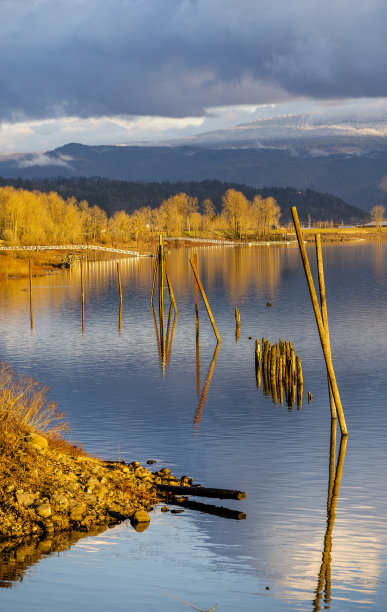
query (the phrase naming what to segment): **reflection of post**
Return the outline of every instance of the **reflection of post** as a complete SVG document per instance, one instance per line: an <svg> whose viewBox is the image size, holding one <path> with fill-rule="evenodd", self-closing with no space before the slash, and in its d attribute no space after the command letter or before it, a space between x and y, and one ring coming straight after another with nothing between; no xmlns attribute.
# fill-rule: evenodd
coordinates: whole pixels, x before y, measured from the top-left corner
<svg viewBox="0 0 387 612"><path fill-rule="evenodd" d="M316 246L316 254L318 269L319 286L320 294L321 311L324 328L326 334L329 351L331 354L330 342L330 338L328 320L326 298L325 285L321 244L321 238L320 234L316 234L315 238ZM332 418L337 418L336 408L328 372L328 385L330 402L331 414Z"/></svg>
<svg viewBox="0 0 387 612"><path fill-rule="evenodd" d="M159 308L160 330L160 340L163 362L165 357L165 344L164 321L163 298L163 263L164 257L163 248L162 237L160 234L159 239L159 250L158 259L159 281Z"/></svg>
<svg viewBox="0 0 387 612"><path fill-rule="evenodd" d="M201 396L200 395L200 363L199 342L199 336L197 332L196 335L196 387L197 397Z"/></svg>
<svg viewBox="0 0 387 612"><path fill-rule="evenodd" d="M151 304L153 304L153 300L155 285L157 276L158 264L158 250L155 258L155 262L153 278L153 282L151 296Z"/></svg>
<svg viewBox="0 0 387 612"><path fill-rule="evenodd" d="M327 341L327 337L324 328L313 280L308 259L302 234L297 212L296 207L292 207L291 210L304 269L306 276L319 334L328 372L332 390L336 406L342 434L347 435L347 430L343 411L338 388L334 370L332 360Z"/></svg>
<svg viewBox="0 0 387 612"><path fill-rule="evenodd" d="M196 335L198 339L199 331L199 319L198 298L198 284L195 276L194 294L195 296L195 313ZM198 254L193 254L193 259L196 270L198 270L197 255Z"/></svg>
<svg viewBox="0 0 387 612"><path fill-rule="evenodd" d="M122 312L122 300L120 300L119 309L119 324L118 328L119 330L119 334L121 334L121 328Z"/></svg>
<svg viewBox="0 0 387 612"><path fill-rule="evenodd" d="M81 283L82 303L82 331L84 334L85 328L85 322L84 303L84 282L83 265L83 261L82 258L80 262L81 270Z"/></svg>
<svg viewBox="0 0 387 612"><path fill-rule="evenodd" d="M33 330L33 313L32 294L32 275L31 262L31 258L29 258L29 283L30 303L30 322L31 330Z"/></svg>
<svg viewBox="0 0 387 612"><path fill-rule="evenodd" d="M175 309L175 310L177 314L177 308L175 299L170 279L167 266L166 261L165 255L163 253L163 260L164 266L167 282L170 298L171 302L173 305Z"/></svg>
<svg viewBox="0 0 387 612"><path fill-rule="evenodd" d="M156 316L154 310L152 302L151 305L153 319L155 331L157 343L160 361L162 359L161 354L161 349L160 342L159 333L157 325Z"/></svg>
<svg viewBox="0 0 387 612"><path fill-rule="evenodd" d="M195 278L197 282L204 302L211 322L213 327L213 329L218 341L218 343L222 341L221 340L214 320L209 304L207 299L201 282L193 259L194 258L190 259L191 266L193 270Z"/></svg>
<svg viewBox="0 0 387 612"><path fill-rule="evenodd" d="M216 361L220 346L220 342L218 342L216 346L207 376L203 388L200 398L199 404L194 417L194 426L197 431L199 421L201 420L202 412L205 402L211 380Z"/></svg>
<svg viewBox="0 0 387 612"><path fill-rule="evenodd" d="M176 310L175 311L174 317L171 334L168 344L167 352L166 361L167 366L169 366L170 359L171 357L172 347L175 329L178 314ZM170 307L170 313L172 310L172 303Z"/></svg>
<svg viewBox="0 0 387 612"><path fill-rule="evenodd" d="M336 443L336 420L332 420L331 433L329 476L327 508L327 527L324 542L324 547L316 591L316 595L313 604L313 608L315 612L322 610L321 604L322 594L325 585L324 608L329 607L329 602L331 599L331 569L332 535L336 513L339 491L342 476L347 440L347 436L342 436L340 446L336 469L334 471Z"/></svg>

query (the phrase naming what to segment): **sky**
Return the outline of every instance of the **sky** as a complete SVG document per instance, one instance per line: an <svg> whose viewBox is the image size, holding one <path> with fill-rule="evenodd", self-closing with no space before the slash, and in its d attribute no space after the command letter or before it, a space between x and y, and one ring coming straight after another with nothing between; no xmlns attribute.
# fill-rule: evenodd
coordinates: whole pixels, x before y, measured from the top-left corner
<svg viewBox="0 0 387 612"><path fill-rule="evenodd" d="M45 151L70 142L89 144L120 144L145 141L158 141L222 128L274 115L303 112L326 112L331 115L387 118L387 38L385 31L387 4L384 0L322 0L244 0L0 0L0 152Z"/></svg>

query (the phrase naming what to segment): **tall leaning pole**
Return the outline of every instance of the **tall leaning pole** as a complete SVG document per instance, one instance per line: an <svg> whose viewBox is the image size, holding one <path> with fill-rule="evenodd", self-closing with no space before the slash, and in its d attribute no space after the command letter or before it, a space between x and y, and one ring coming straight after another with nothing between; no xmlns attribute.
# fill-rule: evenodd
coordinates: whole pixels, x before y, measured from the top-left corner
<svg viewBox="0 0 387 612"><path fill-rule="evenodd" d="M335 403L340 426L342 435L348 435L344 414L339 393L330 350L330 344L325 331L315 288L307 255L303 237L299 221L296 207L294 205L291 210L304 269L306 276L317 325L325 360L331 388Z"/></svg>

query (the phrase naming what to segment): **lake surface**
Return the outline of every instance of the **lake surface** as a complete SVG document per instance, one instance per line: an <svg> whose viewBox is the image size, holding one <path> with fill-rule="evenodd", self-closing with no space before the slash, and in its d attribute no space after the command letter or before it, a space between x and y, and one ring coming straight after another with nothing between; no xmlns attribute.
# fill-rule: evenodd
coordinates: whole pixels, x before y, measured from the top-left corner
<svg viewBox="0 0 387 612"><path fill-rule="evenodd" d="M147 530L139 534L127 523L84 538L42 543L39 550L27 549L1 563L0 609L16 611L108 610L144 612L189 610L186 602L207 611L217 604L219 612L330 609L336 611L387 610L387 421L386 396L387 335L387 244L358 244L323 247L328 310L334 364L349 433L347 444L341 445L339 428L334 455L325 365L299 253L297 247L206 247L175 250L166 255L178 309L173 336L171 320L165 358L161 354L150 303L153 259L120 259L123 293L120 331L116 259L85 265L85 328L82 334L80 269L34 279L33 300L34 328L30 329L28 280L0 280L0 357L22 374L30 375L51 388L50 396L66 414L72 428L71 439L82 443L85 449L104 458L146 461L156 459L155 468L168 467L177 475L187 474L203 485L244 490L247 494L246 500L214 502L246 513L246 520L237 521L188 510L181 514L164 514L156 507ZM254 358L256 338L291 340L303 366L304 392L302 407L275 404L257 385ZM199 271L222 341L214 360L216 339L202 301L199 305L199 363L196 342L193 275L188 258L197 252ZM236 342L234 311L236 305L241 313L241 334ZM313 271L315 266L314 248L307 248ZM313 402L307 403L307 391L314 395ZM166 295L166 328L169 303Z"/></svg>

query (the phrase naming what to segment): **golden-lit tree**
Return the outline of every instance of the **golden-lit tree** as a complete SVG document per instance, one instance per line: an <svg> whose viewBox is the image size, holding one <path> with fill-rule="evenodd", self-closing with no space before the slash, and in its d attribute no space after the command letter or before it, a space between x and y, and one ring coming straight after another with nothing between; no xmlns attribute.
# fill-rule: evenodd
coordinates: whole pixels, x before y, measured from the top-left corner
<svg viewBox="0 0 387 612"><path fill-rule="evenodd" d="M242 239L242 234L246 234L250 219L250 204L246 197L240 192L233 189L229 189L225 193L222 199L223 205L223 210L227 218L230 225L230 228L234 235Z"/></svg>

